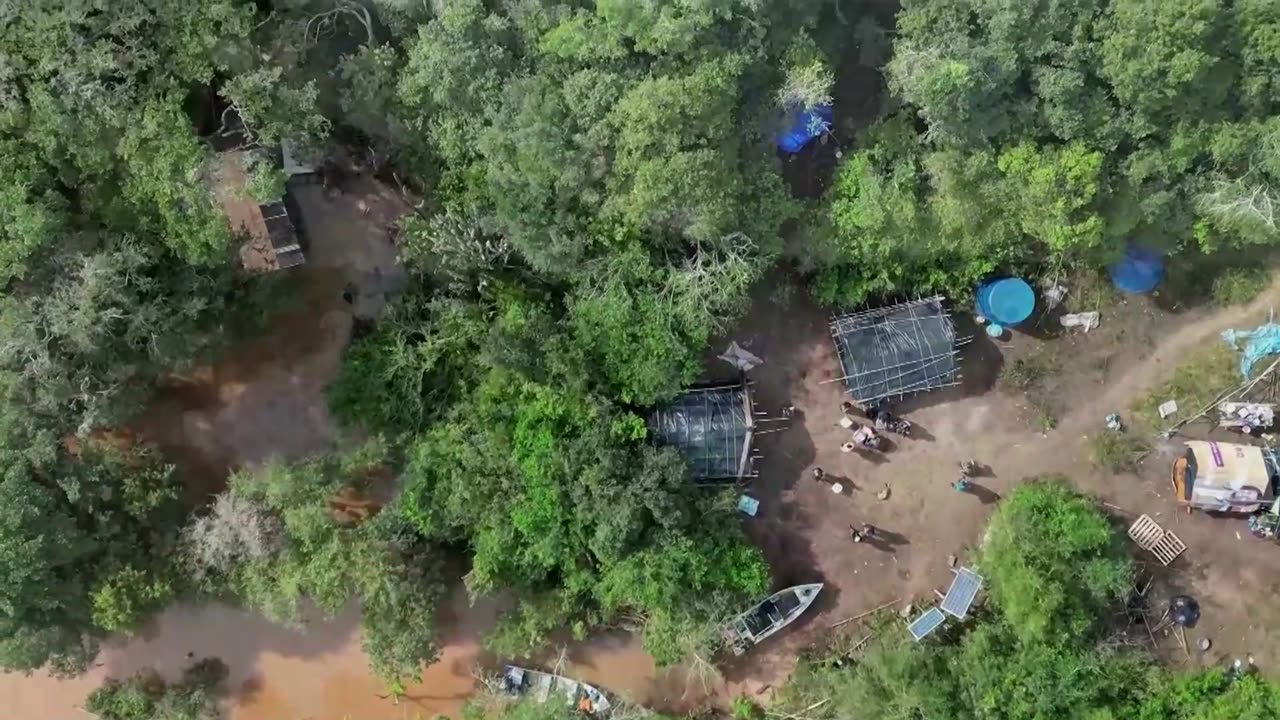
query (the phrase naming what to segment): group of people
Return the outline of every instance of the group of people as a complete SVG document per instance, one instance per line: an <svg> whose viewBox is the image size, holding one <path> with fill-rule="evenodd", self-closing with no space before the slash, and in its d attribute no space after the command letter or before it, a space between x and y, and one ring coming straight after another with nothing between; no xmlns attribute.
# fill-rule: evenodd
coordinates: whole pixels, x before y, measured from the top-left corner
<svg viewBox="0 0 1280 720"><path fill-rule="evenodd" d="M849 528L852 541L858 543L868 540L874 540L877 536L877 530L869 523L864 523L860 526L850 525ZM811 473L815 481L820 482L826 481L828 474L820 467L815 467Z"/></svg>
<svg viewBox="0 0 1280 720"><path fill-rule="evenodd" d="M864 425L858 428L859 434L855 432L855 440L861 445L878 449L879 441L875 429L887 429L905 436L910 433L911 425L909 421L893 415L881 406L876 405L868 408L864 411L875 427ZM967 492L971 484L971 480L978 472L979 466L974 459L966 459L959 462L959 475L951 484L954 491ZM859 526L849 525L850 539L857 543L876 539L878 535L876 528L869 523L863 523ZM841 407L844 418L851 418L852 414L860 409L854 402L843 401ZM826 482L829 476L821 467L815 467L811 473L815 481ZM848 427L850 422L841 423Z"/></svg>
<svg viewBox="0 0 1280 720"><path fill-rule="evenodd" d="M953 490L964 492L968 490L971 478L977 473L978 465L974 459L966 459L959 463L960 473L958 479L952 483ZM859 526L849 524L850 537L853 542L858 543L874 540L878 537L877 529L869 523L864 522ZM820 467L815 467L812 472L813 479L818 482L825 482L829 475Z"/></svg>

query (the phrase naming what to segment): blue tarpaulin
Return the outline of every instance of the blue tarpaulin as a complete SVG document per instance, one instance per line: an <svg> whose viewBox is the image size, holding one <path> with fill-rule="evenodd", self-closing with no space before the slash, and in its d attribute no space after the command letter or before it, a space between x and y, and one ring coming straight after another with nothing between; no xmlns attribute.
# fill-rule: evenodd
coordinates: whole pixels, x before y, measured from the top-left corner
<svg viewBox="0 0 1280 720"><path fill-rule="evenodd" d="M794 154L800 151L813 139L830 130L833 114L832 108L828 106L820 106L813 108L796 110L792 114L790 127L779 133L777 140L778 147L785 152Z"/></svg>
<svg viewBox="0 0 1280 720"><path fill-rule="evenodd" d="M1115 287L1123 292L1133 294L1145 294L1155 289L1164 277L1164 258L1159 252L1138 246L1132 245L1127 248L1123 259L1109 266L1109 273Z"/></svg>
<svg viewBox="0 0 1280 720"><path fill-rule="evenodd" d="M1240 368L1244 379L1249 379L1252 367L1260 358L1273 354L1280 353L1280 325L1270 322L1251 331L1226 330L1222 334L1223 339L1235 349L1240 350L1239 342L1246 339L1242 354Z"/></svg>

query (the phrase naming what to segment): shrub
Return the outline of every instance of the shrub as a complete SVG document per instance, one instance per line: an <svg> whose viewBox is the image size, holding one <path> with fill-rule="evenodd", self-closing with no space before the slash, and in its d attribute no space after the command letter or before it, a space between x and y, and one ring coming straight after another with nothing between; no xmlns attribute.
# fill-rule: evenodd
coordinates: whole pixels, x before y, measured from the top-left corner
<svg viewBox="0 0 1280 720"><path fill-rule="evenodd" d="M1025 642L1075 639L1088 632L1102 612L1132 587L1132 564L1104 514L1097 509L1093 501L1074 491L1061 476L1041 479L1016 489L1003 501L991 521L978 563L989 581L990 595L1016 635Z"/></svg>
<svg viewBox="0 0 1280 720"><path fill-rule="evenodd" d="M1211 292L1214 303L1223 307L1249 303L1268 287L1270 280L1270 273L1267 269L1259 267L1241 267L1226 269L1214 279Z"/></svg>
<svg viewBox="0 0 1280 720"><path fill-rule="evenodd" d="M1000 382L1007 390L1026 393L1034 390L1044 384L1048 377L1058 371L1059 367L1056 361L1050 352L1042 348L1038 348L1025 356L1014 360L1006 367L1001 377Z"/></svg>
<svg viewBox="0 0 1280 720"><path fill-rule="evenodd" d="M1141 436L1124 432L1105 430L1093 435L1089 440L1094 463L1099 466L1115 472L1136 472L1141 459L1150 449L1150 444Z"/></svg>
<svg viewBox="0 0 1280 720"><path fill-rule="evenodd" d="M85 704L86 710L104 720L216 720L220 717L217 695L226 675L226 666L216 659L206 658L187 668L178 682L168 685L153 671L143 672L125 680L109 679L90 694Z"/></svg>
<svg viewBox="0 0 1280 720"><path fill-rule="evenodd" d="M735 720L762 720L765 716L764 710L757 704L748 697L740 695L734 698L731 708L732 716Z"/></svg>

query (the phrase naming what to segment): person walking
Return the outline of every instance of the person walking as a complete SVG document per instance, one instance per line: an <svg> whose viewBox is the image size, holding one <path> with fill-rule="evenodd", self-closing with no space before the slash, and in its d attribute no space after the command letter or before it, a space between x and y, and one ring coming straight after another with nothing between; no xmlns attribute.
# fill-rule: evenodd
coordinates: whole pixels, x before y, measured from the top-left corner
<svg viewBox="0 0 1280 720"><path fill-rule="evenodd" d="M959 492L966 492L970 486L970 479L977 470L977 462L971 459L967 459L959 462L960 474L958 479L952 483L953 489Z"/></svg>

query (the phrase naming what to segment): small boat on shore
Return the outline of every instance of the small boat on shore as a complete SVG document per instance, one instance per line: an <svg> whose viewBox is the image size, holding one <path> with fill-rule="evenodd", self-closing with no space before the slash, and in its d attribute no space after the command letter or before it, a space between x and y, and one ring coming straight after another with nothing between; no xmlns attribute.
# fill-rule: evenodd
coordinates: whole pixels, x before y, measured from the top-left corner
<svg viewBox="0 0 1280 720"><path fill-rule="evenodd" d="M515 696L526 696L539 703L546 703L554 697L562 698L563 702L584 712L598 717L606 714L612 705L607 696L598 689L588 684L555 674L542 672L508 664L504 669L500 689L505 693Z"/></svg>
<svg viewBox="0 0 1280 720"><path fill-rule="evenodd" d="M815 583L789 587L774 594L757 605L727 622L723 632L726 642L735 655L739 655L786 627L809 608L823 587L822 583Z"/></svg>

